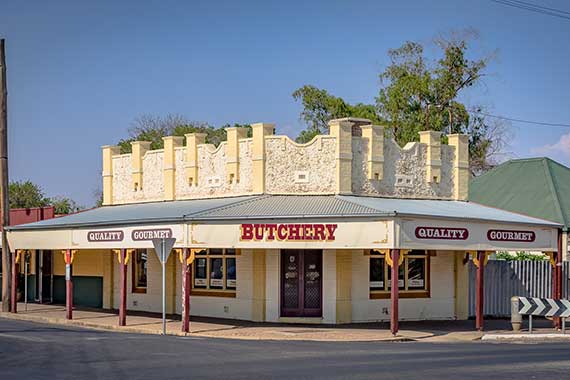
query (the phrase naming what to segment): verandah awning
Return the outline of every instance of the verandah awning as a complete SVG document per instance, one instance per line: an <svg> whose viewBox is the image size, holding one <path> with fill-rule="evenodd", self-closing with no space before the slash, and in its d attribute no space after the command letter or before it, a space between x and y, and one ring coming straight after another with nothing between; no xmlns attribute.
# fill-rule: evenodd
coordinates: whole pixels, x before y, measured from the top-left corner
<svg viewBox="0 0 570 380"><path fill-rule="evenodd" d="M557 232L559 224L469 202L434 200L421 200L332 195L261 195L228 198L159 202L102 207L60 218L8 228L11 249L58 249L151 248L153 237L176 237L176 247L292 248L357 249L379 248L477 250L519 249L553 251L557 250Z"/></svg>

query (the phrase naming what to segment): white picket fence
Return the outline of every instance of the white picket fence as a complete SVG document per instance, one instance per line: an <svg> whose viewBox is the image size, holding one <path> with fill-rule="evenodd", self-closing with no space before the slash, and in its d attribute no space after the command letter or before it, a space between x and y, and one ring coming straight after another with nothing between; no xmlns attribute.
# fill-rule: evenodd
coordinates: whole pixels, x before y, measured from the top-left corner
<svg viewBox="0 0 570 380"><path fill-rule="evenodd" d="M552 267L548 261L512 261L490 260L485 268L484 287L484 314L489 316L504 317L510 317L510 297L515 296L546 298L551 298L552 280ZM469 315L474 318L475 312L476 267L471 261L469 267ZM564 262L562 269L562 294L563 298L568 298L570 285L570 262Z"/></svg>

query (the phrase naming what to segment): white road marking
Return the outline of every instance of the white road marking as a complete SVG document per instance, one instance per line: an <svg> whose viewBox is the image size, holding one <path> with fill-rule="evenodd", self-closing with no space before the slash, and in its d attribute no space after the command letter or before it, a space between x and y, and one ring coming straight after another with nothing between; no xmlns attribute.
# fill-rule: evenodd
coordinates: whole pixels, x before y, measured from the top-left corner
<svg viewBox="0 0 570 380"><path fill-rule="evenodd" d="M38 337L33 337L18 335L8 334L4 333L0 333L0 338L4 337L5 338L18 339L33 342L45 342L47 341L43 339Z"/></svg>

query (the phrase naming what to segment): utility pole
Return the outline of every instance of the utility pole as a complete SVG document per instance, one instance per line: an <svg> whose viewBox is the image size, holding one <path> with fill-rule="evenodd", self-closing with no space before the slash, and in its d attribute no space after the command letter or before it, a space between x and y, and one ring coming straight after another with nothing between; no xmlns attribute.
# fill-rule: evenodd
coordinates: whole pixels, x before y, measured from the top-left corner
<svg viewBox="0 0 570 380"><path fill-rule="evenodd" d="M7 131L7 94L6 71L5 46L5 40L0 38L0 203L2 235L2 311L6 312L10 311L11 299L11 255L7 239L6 228L9 224L8 176L8 154Z"/></svg>

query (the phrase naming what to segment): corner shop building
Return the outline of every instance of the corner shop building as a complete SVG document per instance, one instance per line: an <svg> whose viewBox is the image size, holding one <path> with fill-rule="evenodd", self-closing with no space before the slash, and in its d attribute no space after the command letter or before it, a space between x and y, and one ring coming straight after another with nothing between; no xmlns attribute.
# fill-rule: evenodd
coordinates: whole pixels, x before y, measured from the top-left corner
<svg viewBox="0 0 570 380"><path fill-rule="evenodd" d="M81 304L81 277L100 278L100 304L105 309L161 311L161 270L150 240L155 237L176 237L175 250L167 262L167 313L184 314L186 294L190 296L190 315L276 322L342 323L391 320L393 330L397 331L397 320L467 319L468 282L466 262L474 258L482 278L487 255L498 250L541 250L558 259L558 224L465 201L469 178L466 135L449 135L449 145L441 144L440 133L429 131L420 133L420 141L400 148L383 127L371 125L368 120L351 118L330 121L330 135L318 136L306 144L297 144L285 136L275 136L272 124L254 124L251 139L242 128L228 128L228 139L217 148L204 143L204 134L189 134L186 138L166 137L163 150L148 150L149 142L134 142L132 154L120 155L117 147L103 146L104 207L69 216L10 228L9 243L15 253L29 250L53 257L53 276L64 276L66 263L70 264L75 304ZM398 276L398 288L392 289L391 278ZM482 308L477 323L482 327Z"/></svg>

